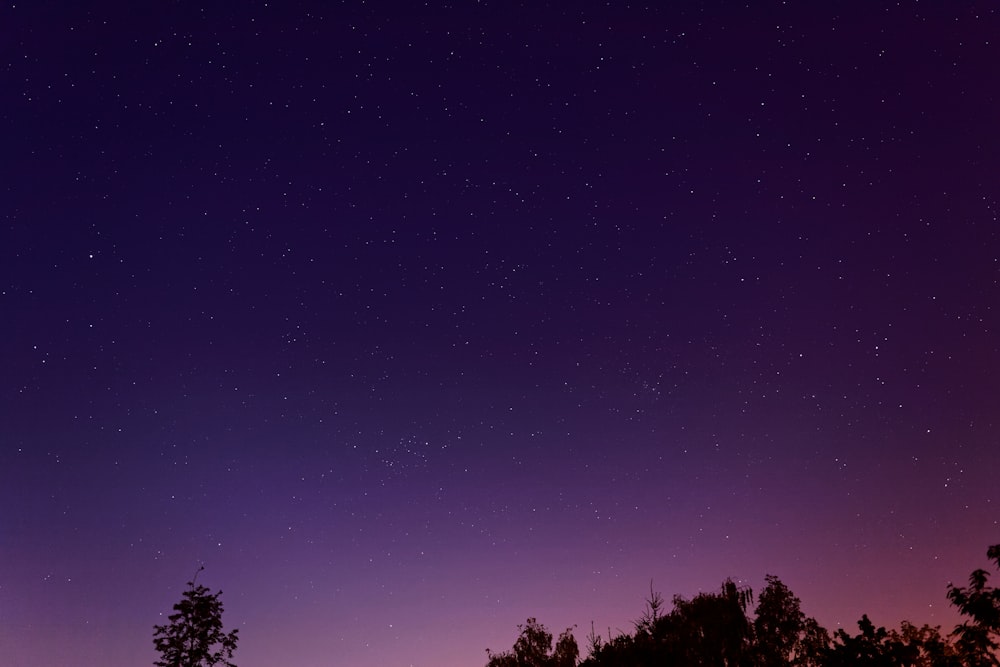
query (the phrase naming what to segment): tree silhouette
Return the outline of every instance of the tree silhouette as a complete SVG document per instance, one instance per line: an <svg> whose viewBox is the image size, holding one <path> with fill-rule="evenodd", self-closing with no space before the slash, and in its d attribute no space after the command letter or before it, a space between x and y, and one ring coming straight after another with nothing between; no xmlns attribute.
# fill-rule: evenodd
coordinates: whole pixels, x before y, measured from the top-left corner
<svg viewBox="0 0 1000 667"><path fill-rule="evenodd" d="M932 627L926 624L919 628L908 622L903 620L900 631L891 630L888 638L900 646L899 651L905 665L915 667L965 667L956 647L948 640L940 635L940 627Z"/></svg>
<svg viewBox="0 0 1000 667"><path fill-rule="evenodd" d="M196 577L188 583L188 589L183 594L182 600L173 606L175 613L168 617L169 624L154 626L154 645L162 658L154 663L157 667L236 667L231 661L238 639L238 628L225 635L222 624L223 605L220 599L222 591L212 594L207 587L195 584Z"/></svg>
<svg viewBox="0 0 1000 667"><path fill-rule="evenodd" d="M518 626L520 633L511 651L495 653L487 649L488 660L487 667L575 667L579 653L577 645L570 628L560 634L554 651L552 651L552 634L534 618L528 618L526 624Z"/></svg>
<svg viewBox="0 0 1000 667"><path fill-rule="evenodd" d="M709 667L735 667L748 664L752 642L752 627L746 615L746 610L752 599L751 590L739 587L730 580L726 580L718 593L702 593L689 600L679 596L673 597L673 608L669 613L661 614L662 597L652 589L642 616L636 621L634 635L624 634L604 641L592 636L590 643L591 652L582 666L637 667L648 665L695 665Z"/></svg>
<svg viewBox="0 0 1000 667"><path fill-rule="evenodd" d="M748 588L741 588L728 578L723 584L720 592L715 594L700 593L689 601L679 596L674 598L674 608L659 625L667 625L667 644L670 648L669 653L675 655L681 664L698 665L717 667L735 667L744 663L752 639L750 622L746 615L747 608L752 600L752 591Z"/></svg>
<svg viewBox="0 0 1000 667"><path fill-rule="evenodd" d="M835 635L834 642L827 653L823 665L829 667L965 667L971 664L962 658L956 646L941 636L938 628L925 625L919 628L905 621L901 625L901 629L889 631L882 627L876 628L865 614L858 623L860 631L854 638L841 629Z"/></svg>
<svg viewBox="0 0 1000 667"><path fill-rule="evenodd" d="M549 663L553 667L576 667L580 652L574 636L572 634L570 629L565 629L556 640L556 644Z"/></svg>
<svg viewBox="0 0 1000 667"><path fill-rule="evenodd" d="M1000 589L988 585L989 573L979 568L970 574L968 587L948 586L948 599L966 619L951 634L957 640L942 636L938 627L919 626L903 621L898 631L877 626L864 614L858 623L859 632L855 636L840 628L833 637L812 618L802 613L800 600L776 576L768 575L752 618L747 613L753 592L727 579L717 593L700 593L691 599L675 596L671 611L663 613L663 597L651 587L644 611L634 625L634 633L600 638L592 628L588 640L589 654L579 667L658 667L676 665L699 667L1000 667ZM487 667L573 667L579 652L569 630L561 635L555 653L549 653L553 636L531 617L522 630L512 652L494 654L488 651L490 661ZM986 556L1000 568L1000 544L988 548Z"/></svg>
<svg viewBox="0 0 1000 667"><path fill-rule="evenodd" d="M990 574L982 569L977 569L970 574L968 587L959 587L949 584L947 595L950 601L968 620L958 625L952 633L957 638L956 645L969 667L995 667L1000 665L998 638L1000 634L1000 589L986 585ZM1000 568L1000 543L987 548L987 558L996 562L997 567Z"/></svg>
<svg viewBox="0 0 1000 667"><path fill-rule="evenodd" d="M651 580L650 585L650 594L646 601L646 606L640 619L634 623L637 635L643 634L650 635L654 632L656 626L663 614L664 601L662 596L659 592L654 590L653 585Z"/></svg>
<svg viewBox="0 0 1000 667"><path fill-rule="evenodd" d="M814 667L820 663L823 650L829 645L829 634L813 618L807 617L801 610L801 602L779 578L773 575L766 575L766 586L759 596L754 621L755 663L761 667L783 667L789 665L805 667Z"/></svg>
<svg viewBox="0 0 1000 667"><path fill-rule="evenodd" d="M908 664L900 661L897 643L891 639L888 631L883 627L876 627L865 613L858 622L860 633L853 637L842 629L837 630L834 636L834 642L827 653L824 663L827 667L893 667L897 665Z"/></svg>

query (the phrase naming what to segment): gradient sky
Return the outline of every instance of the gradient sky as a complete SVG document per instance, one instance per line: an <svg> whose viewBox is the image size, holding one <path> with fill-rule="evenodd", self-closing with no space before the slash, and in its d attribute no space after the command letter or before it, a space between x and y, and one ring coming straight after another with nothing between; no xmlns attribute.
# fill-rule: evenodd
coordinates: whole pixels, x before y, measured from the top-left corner
<svg viewBox="0 0 1000 667"><path fill-rule="evenodd" d="M779 575L824 626L853 628L863 612L881 625L954 623L944 588L986 564L985 548L1000 541L1000 243L997 216L1000 187L1000 20L993 2L563 2L31 2L4 2L0 18L0 663L17 667L134 667L155 660L151 636L200 564L199 582L224 592L225 624L240 629L239 666L472 667L514 642L517 624L534 615L554 631L629 631L653 582L667 597L715 589L728 576L759 589L767 573Z"/></svg>

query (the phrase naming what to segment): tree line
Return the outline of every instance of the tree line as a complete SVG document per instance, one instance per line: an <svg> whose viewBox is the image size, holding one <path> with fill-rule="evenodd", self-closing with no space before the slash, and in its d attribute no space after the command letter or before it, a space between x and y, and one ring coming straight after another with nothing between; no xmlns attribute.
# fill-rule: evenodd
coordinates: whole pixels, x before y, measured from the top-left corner
<svg viewBox="0 0 1000 667"><path fill-rule="evenodd" d="M768 575L752 612L753 592L727 579L717 592L699 594L690 599L675 595L669 611L662 596L652 589L640 618L634 624L633 632L603 638L592 630L587 638L587 656L582 660L571 627L561 634L553 647L553 635L533 617L518 627L519 635L510 651L494 652L487 648L487 667L753 667L1000 667L1000 589L988 585L989 572L980 568L971 573L967 586L947 586L946 596L964 619L950 632L943 635L939 626L917 626L904 621L898 630L875 626L866 614L859 621L856 635L839 628L833 635L802 611L800 599L776 576ZM988 548L986 557L1000 569L1000 544Z"/></svg>
<svg viewBox="0 0 1000 667"><path fill-rule="evenodd" d="M875 626L865 614L858 622L857 635L839 628L833 635L802 611L800 599L776 576L768 575L752 612L754 594L727 578L717 592L699 594L690 599L675 595L669 611L662 596L652 589L632 632L603 638L592 630L587 638L587 655L583 660L571 627L560 634L553 646L553 635L534 618L528 618L510 651L493 652L487 648L488 667L1000 667L1000 590L988 584L989 572L980 568L970 574L967 586L947 585L947 598L963 619L948 635L929 625L918 627L904 621L898 631ZM238 630L223 632L221 594L196 583L197 573L164 624L154 626L153 642L161 658L153 663L158 667L236 667L232 660L238 641ZM1000 568L1000 543L987 548L987 558Z"/></svg>

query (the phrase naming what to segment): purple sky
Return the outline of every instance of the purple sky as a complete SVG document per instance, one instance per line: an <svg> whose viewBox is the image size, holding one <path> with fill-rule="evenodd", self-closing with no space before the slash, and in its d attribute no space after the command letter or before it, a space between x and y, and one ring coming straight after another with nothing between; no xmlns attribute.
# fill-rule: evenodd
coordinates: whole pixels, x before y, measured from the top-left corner
<svg viewBox="0 0 1000 667"><path fill-rule="evenodd" d="M953 624L944 588L986 564L985 547L1000 541L1000 244L997 214L1000 189L1000 19L990 3L738 3L281 2L5 2L0 10L0 663L17 667L132 667L155 660L151 637L201 563L200 583L224 591L225 624L242 629L237 665L472 667L514 642L517 624L534 615L553 631L629 631L652 581L667 597L714 589L728 576L759 589L766 573L779 575L824 626L853 628L863 612L878 624Z"/></svg>

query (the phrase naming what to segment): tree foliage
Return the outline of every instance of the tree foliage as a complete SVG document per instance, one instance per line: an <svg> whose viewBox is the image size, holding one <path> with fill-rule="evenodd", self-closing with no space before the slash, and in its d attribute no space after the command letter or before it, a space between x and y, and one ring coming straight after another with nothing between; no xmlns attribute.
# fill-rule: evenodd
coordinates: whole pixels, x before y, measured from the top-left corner
<svg viewBox="0 0 1000 667"><path fill-rule="evenodd" d="M752 591L748 588L741 588L728 578L723 584L719 593L702 593L689 600L679 597L674 598L674 608L666 618L666 638L672 655L683 664L702 665L716 667L736 667L743 663L751 644L751 624L745 612L752 601Z"/></svg>
<svg viewBox="0 0 1000 667"><path fill-rule="evenodd" d="M761 667L781 667L787 665L799 667L814 667L820 664L822 654L830 642L829 634L812 618L806 616L801 609L801 602L779 578L773 575L766 575L766 586L759 596L754 623L755 651L755 663Z"/></svg>
<svg viewBox="0 0 1000 667"><path fill-rule="evenodd" d="M946 638L941 636L939 626L932 627L926 624L919 628L904 620L899 631L893 630L889 633L891 641L901 644L901 654L905 664L915 667L960 667L965 664L961 659L956 646Z"/></svg>
<svg viewBox="0 0 1000 667"><path fill-rule="evenodd" d="M517 626L520 632L511 651L494 653L487 648L488 660L487 667L575 667L579 654L579 650L571 628L561 633L553 651L552 642L552 634L534 618L528 618L526 624Z"/></svg>
<svg viewBox="0 0 1000 667"><path fill-rule="evenodd" d="M957 626L951 635L957 637L956 644L962 656L970 667L995 667L1000 665L998 637L1000 637L1000 589L988 585L989 573L983 569L977 569L970 574L968 587L959 587L949 584L947 595L949 600L967 620ZM987 548L987 558L995 562L1000 569L1000 543Z"/></svg>
<svg viewBox="0 0 1000 667"><path fill-rule="evenodd" d="M689 600L680 596L672 598L673 608L667 613L662 613L663 601L659 593L652 591L643 614L635 624L635 633L631 635L624 634L605 640L592 636L589 642L591 653L582 664L587 666L686 665L702 665L714 667L735 667L746 663L752 643L752 626L746 614L747 609L752 600L752 592L747 588L740 587L726 579L718 593L702 593Z"/></svg>
<svg viewBox="0 0 1000 667"><path fill-rule="evenodd" d="M1000 667L1000 590L989 585L989 572L979 569L972 572L967 587L948 585L947 598L966 619L948 636L943 636L939 627L917 626L904 621L897 631L877 626L864 614L859 621L856 635L840 628L832 637L815 619L804 615L799 598L776 576L768 575L752 615L748 610L753 601L752 591L727 579L717 592L699 594L690 599L676 595L668 612L662 596L651 587L645 609L634 625L634 632L601 638L592 628L586 645L590 652L580 667L885 667ZM568 630L561 635L555 651L550 653L552 635L532 617L521 630L512 652L490 654L488 667L574 667L578 657L576 644ZM1000 569L1000 544L989 547L986 555Z"/></svg>
<svg viewBox="0 0 1000 667"><path fill-rule="evenodd" d="M824 662L827 667L887 667L899 664L896 656L897 648L890 639L888 631L883 627L875 627L866 614L857 622L860 632L853 636L840 628L834 635L833 642Z"/></svg>
<svg viewBox="0 0 1000 667"><path fill-rule="evenodd" d="M822 664L827 667L962 667L967 664L959 654L957 647L941 635L939 628L926 625L919 628L904 620L899 631L877 627L864 615L858 623L860 633L852 637L842 629L838 630Z"/></svg>
<svg viewBox="0 0 1000 667"><path fill-rule="evenodd" d="M634 632L603 639L592 630L588 640L589 653L581 667L636 667L673 665L713 667L1000 667L996 651L1000 638L1000 591L988 585L989 572L977 570L971 574L968 587L948 586L948 599L968 618L951 633L955 640L941 634L939 627L917 626L904 621L897 631L877 626L864 614L859 621L856 635L840 628L832 637L816 620L804 614L799 598L776 576L768 575L752 615L747 611L754 598L752 592L727 579L716 593L701 593L691 599L674 596L672 609L665 611L662 595L652 590L643 612L634 625ZM1000 544L989 549L987 556L1000 568Z"/></svg>
<svg viewBox="0 0 1000 667"><path fill-rule="evenodd" d="M222 622L223 606L220 598L222 591L211 593L208 588L191 581L179 602L172 607L175 613L170 615L167 624L154 626L154 644L161 657L154 664L159 667L236 667L231 661L238 642L238 628L224 634Z"/></svg>

